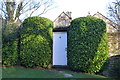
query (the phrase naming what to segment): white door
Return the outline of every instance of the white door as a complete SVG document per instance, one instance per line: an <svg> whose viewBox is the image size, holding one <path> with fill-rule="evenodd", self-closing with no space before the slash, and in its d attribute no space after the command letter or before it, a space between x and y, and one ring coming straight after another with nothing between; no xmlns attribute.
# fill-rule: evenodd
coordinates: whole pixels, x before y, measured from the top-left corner
<svg viewBox="0 0 120 80"><path fill-rule="evenodd" d="M67 65L67 32L53 32L53 65Z"/></svg>

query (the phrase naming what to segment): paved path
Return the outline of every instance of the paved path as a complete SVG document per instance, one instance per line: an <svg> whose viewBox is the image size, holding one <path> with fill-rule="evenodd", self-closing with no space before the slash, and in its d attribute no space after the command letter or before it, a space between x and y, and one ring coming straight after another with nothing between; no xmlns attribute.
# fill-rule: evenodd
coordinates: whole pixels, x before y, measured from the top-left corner
<svg viewBox="0 0 120 80"><path fill-rule="evenodd" d="M63 73L65 77L73 77L73 75L71 74L66 73L63 71L58 71L59 73Z"/></svg>
<svg viewBox="0 0 120 80"><path fill-rule="evenodd" d="M67 77L73 77L73 75L65 73L64 76Z"/></svg>

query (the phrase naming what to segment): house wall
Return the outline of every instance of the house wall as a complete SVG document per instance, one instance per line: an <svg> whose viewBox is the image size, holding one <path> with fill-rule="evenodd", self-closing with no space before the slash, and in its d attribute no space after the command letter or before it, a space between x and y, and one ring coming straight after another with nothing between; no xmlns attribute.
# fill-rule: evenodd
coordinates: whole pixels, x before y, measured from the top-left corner
<svg viewBox="0 0 120 80"><path fill-rule="evenodd" d="M109 56L111 56L120 55L120 32L115 32L117 33L108 33L108 37L109 45Z"/></svg>
<svg viewBox="0 0 120 80"><path fill-rule="evenodd" d="M117 67L117 65L114 64L118 64L118 60L120 60L120 57L118 57L117 55L120 55L120 32L116 32L116 33L108 33L108 41L109 41L109 58L108 59L109 60L109 64L106 70L102 72L104 76L104 75L110 77L111 74L110 71L116 71L113 69L113 66L116 66ZM119 66L119 65L118 66Z"/></svg>
<svg viewBox="0 0 120 80"><path fill-rule="evenodd" d="M68 15L68 13L64 13L64 12L60 14L61 15L57 17L54 22L54 27L62 27L69 26L71 21L73 20L69 18L71 18L71 14L70 11Z"/></svg>
<svg viewBox="0 0 120 80"><path fill-rule="evenodd" d="M67 65L67 28L70 24L70 23L72 20L71 16L71 12L65 12L67 13L63 12L54 20L54 27L53 32L54 30L53 35L53 65L65 65L63 66Z"/></svg>
<svg viewBox="0 0 120 80"><path fill-rule="evenodd" d="M108 40L109 52L109 59L108 57L109 61L109 64L107 68L108 69L102 72L104 74L102 75L108 76L111 74L109 72L112 68L114 64L115 67L115 63L118 59L119 61L120 59L119 57L116 57L116 55L120 55L120 27L116 24L111 21L102 15L98 13L97 12L94 16L99 18L105 21L106 23L106 27L108 36Z"/></svg>
<svg viewBox="0 0 120 80"><path fill-rule="evenodd" d="M116 24L110 20L106 18L106 17L99 13L97 13L93 16L99 18L106 22L106 28L108 36L108 41L109 45L108 43L109 49L109 56L120 55L120 29L117 24Z"/></svg>
<svg viewBox="0 0 120 80"><path fill-rule="evenodd" d="M118 27L115 25L116 24L111 21L105 17L102 14L99 13L96 13L94 16L95 17L102 19L106 23L106 30L107 30L107 33L110 33L110 32L117 32L118 31ZM113 26L115 26L113 27ZM116 27L114 28L114 27Z"/></svg>
<svg viewBox="0 0 120 80"><path fill-rule="evenodd" d="M96 13L96 14L92 16L102 19L104 22L105 20L106 26L106 30L108 31L106 31L108 35L108 39L109 53L109 59L110 63L108 67L108 71L109 70L113 64L113 62L117 59L112 57L112 56L119 55L120 55L120 27L117 27L119 26L110 20L106 18L106 17L99 13ZM57 27L64 27L70 25L70 22L73 20L71 19L67 16L66 16L64 12L57 18L56 19L54 22L54 26ZM63 24L63 21L66 20L66 24ZM108 72L107 72L106 71L105 74L104 73L104 71L103 74L104 75L106 75L106 73L107 73L108 76Z"/></svg>

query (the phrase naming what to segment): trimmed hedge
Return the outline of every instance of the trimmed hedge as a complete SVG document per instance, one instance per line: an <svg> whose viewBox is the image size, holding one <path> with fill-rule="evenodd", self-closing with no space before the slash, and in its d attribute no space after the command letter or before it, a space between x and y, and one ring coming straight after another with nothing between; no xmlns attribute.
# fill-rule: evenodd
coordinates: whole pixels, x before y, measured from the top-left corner
<svg viewBox="0 0 120 80"><path fill-rule="evenodd" d="M68 59L68 65L70 68L71 69L77 71L81 71L89 73L91 73L100 72L98 71L102 69L101 68L105 62L108 57L108 43L106 31L106 25L104 21L95 17L94 17L88 16L90 17L83 17L74 19L71 23L70 30L68 32L68 57L67 55Z"/></svg>
<svg viewBox="0 0 120 80"><path fill-rule="evenodd" d="M18 41L17 35L18 27L15 23L9 22L6 24L5 23L3 27L2 28L2 44L3 42L2 49L2 64L6 66L12 66L17 64L18 56L18 51L17 47Z"/></svg>
<svg viewBox="0 0 120 80"><path fill-rule="evenodd" d="M17 41L13 41L9 42L3 43L3 45L2 49L3 47L2 52L2 64L8 66L12 66L17 64L18 55L17 52Z"/></svg>
<svg viewBox="0 0 120 80"><path fill-rule="evenodd" d="M21 30L21 50L20 52L21 64L26 67L42 67L46 68L47 67L51 64L52 58L52 28L53 24L52 21L46 18L42 17L30 17L26 19L25 19L23 23L23 26Z"/></svg>

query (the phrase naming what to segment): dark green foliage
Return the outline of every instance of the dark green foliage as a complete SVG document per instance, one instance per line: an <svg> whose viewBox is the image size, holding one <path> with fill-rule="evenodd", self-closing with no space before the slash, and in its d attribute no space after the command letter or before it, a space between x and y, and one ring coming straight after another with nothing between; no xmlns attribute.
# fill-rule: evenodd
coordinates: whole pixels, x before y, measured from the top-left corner
<svg viewBox="0 0 120 80"><path fill-rule="evenodd" d="M105 62L98 73L96 74L103 74L103 76L105 72L107 72L110 62L108 57Z"/></svg>
<svg viewBox="0 0 120 80"><path fill-rule="evenodd" d="M109 67L110 67L108 71L109 73L110 78L111 77L120 78L120 55L116 55L118 56L109 57L112 59L110 61L111 63Z"/></svg>
<svg viewBox="0 0 120 80"><path fill-rule="evenodd" d="M18 27L15 23L9 22L7 23L3 26L2 27L2 42L3 40L2 44L3 42L2 49L2 64L7 66L16 65L17 63L18 56L17 51L17 43L18 45L17 39L18 41L17 36Z"/></svg>
<svg viewBox="0 0 120 80"><path fill-rule="evenodd" d="M21 30L21 53L20 51L21 63L22 65L28 67L48 67L51 63L52 59L51 61L52 57L52 28L53 24L52 21L49 20L49 19L42 17L30 17L24 20L26 21L23 22L23 26Z"/></svg>
<svg viewBox="0 0 120 80"><path fill-rule="evenodd" d="M82 17L80 18L74 19L71 23L70 30L69 28L68 35L68 66L73 70L78 71L82 71L90 73L94 73L99 71L100 70L102 66L105 62L108 56L108 44L106 30L106 25L104 21L100 19L93 17Z"/></svg>
<svg viewBox="0 0 120 80"><path fill-rule="evenodd" d="M13 41L9 42L3 43L2 50L2 57L3 65L10 66L16 65L17 63L18 54L17 53L17 41Z"/></svg>

